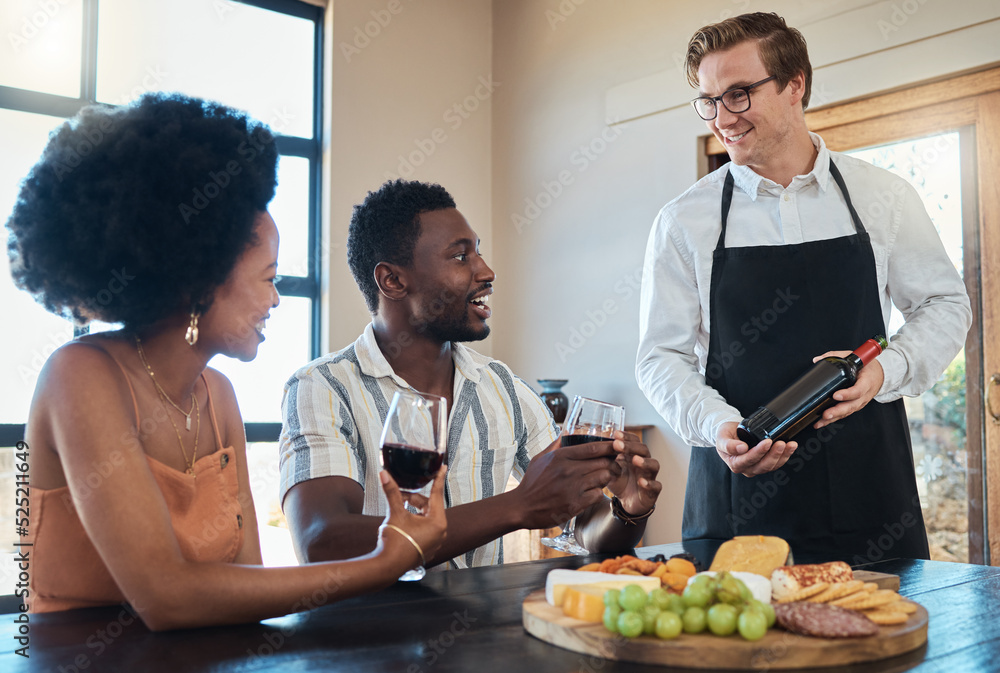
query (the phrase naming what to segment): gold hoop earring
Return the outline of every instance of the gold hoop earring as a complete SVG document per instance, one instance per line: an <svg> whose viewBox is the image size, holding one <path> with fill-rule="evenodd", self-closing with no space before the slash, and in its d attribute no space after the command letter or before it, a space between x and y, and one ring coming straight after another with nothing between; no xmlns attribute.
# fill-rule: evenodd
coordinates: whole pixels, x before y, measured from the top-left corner
<svg viewBox="0 0 1000 673"><path fill-rule="evenodd" d="M199 334L198 323L199 314L193 307L190 316L190 321L185 336L185 340L192 348L197 342Z"/></svg>

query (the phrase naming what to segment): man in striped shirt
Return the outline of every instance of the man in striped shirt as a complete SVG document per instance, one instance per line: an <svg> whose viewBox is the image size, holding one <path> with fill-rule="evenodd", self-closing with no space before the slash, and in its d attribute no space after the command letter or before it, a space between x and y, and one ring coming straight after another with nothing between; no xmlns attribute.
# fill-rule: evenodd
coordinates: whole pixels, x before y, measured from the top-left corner
<svg viewBox="0 0 1000 673"><path fill-rule="evenodd" d="M479 254L479 239L442 186L399 180L385 184L354 209L348 241L348 260L374 319L351 346L313 361L295 373L286 385L280 446L281 498L300 561L316 561L353 557L373 550L387 507L378 483L380 434L392 395L396 390L416 390L446 397L449 413L446 500L448 507L448 539L428 566L446 562L453 568L503 563L502 535L521 528L547 528L577 516L577 536L592 552L629 550L640 538L661 487L656 478L658 463L634 436L570 447L559 447L559 431L543 401L504 364L476 352L461 343L484 339L489 333L487 304L495 275ZM503 492L511 473L519 480L518 488ZM617 497L611 502L601 491L606 487Z"/></svg>

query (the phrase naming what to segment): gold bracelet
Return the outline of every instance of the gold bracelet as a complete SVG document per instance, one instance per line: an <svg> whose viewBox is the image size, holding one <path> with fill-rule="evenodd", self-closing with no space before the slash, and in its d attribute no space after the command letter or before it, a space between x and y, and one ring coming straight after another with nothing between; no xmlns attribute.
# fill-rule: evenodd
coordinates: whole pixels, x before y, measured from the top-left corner
<svg viewBox="0 0 1000 673"><path fill-rule="evenodd" d="M422 565L426 565L426 559L421 547L412 536L398 526L391 524L385 524L386 528L394 530L400 534L408 540L418 552L420 556Z"/></svg>

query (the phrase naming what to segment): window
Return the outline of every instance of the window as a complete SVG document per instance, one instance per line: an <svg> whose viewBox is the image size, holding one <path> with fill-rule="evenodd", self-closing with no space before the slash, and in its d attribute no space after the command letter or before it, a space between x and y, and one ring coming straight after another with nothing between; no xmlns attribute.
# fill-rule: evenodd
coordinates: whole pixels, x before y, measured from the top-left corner
<svg viewBox="0 0 1000 673"><path fill-rule="evenodd" d="M965 352L963 348L933 387L918 397L904 399L909 426L917 481L932 559L969 562L966 427L966 399ZM907 180L915 187L942 240L946 251L960 274L964 272L963 237L961 139L957 130L931 136L849 151L851 155L890 171ZM895 333L903 323L903 315L893 306L887 336Z"/></svg>
<svg viewBox="0 0 1000 673"><path fill-rule="evenodd" d="M279 185L270 209L281 235L278 290L283 297L268 326L267 340L254 363L246 364L219 357L210 363L232 379L243 413L250 445L252 477L264 547L273 536L263 525L275 517L268 499L276 499L277 487L271 485L278 466L274 445L280 429L280 403L284 382L293 371L319 354L320 341L320 202L323 9L298 0L176 0L154 3L125 0L4 0L0 7L0 108L0 216L5 222L13 208L21 181L39 157L50 132L89 103L124 105L151 91L174 91L215 100L243 110L269 125L277 136ZM13 447L22 437L36 377L50 353L74 336L73 324L50 314L13 286L6 255L0 255L0 298L7 314L17 316L16 326L0 334L0 373L5 384L0 391L0 566L0 595L11 593L16 578L9 549L14 540ZM274 555L264 550L271 563L294 562L286 549ZM91 325L93 331L115 326Z"/></svg>

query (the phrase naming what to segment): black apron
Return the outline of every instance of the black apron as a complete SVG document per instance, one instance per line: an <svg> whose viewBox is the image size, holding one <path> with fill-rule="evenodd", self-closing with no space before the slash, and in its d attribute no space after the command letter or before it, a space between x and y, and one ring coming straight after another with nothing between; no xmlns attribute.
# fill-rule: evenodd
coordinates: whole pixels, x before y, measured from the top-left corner
<svg viewBox="0 0 1000 673"><path fill-rule="evenodd" d="M860 411L820 430L809 428L797 435L798 449L780 470L750 478L732 473L713 447L692 448L682 527L682 539L728 539L737 535L768 534L788 540L797 563L842 560L854 565L896 557L929 559L928 545L918 497L908 428L902 399L886 404L871 402ZM813 357L829 350L853 349L877 334L885 334L873 252L868 234L854 208L842 177L831 159L830 172L842 194L857 233L850 236L791 245L725 248L725 236L734 183L731 172L726 176L722 201L722 229L714 255L710 293L710 342L705 380L745 417L779 393L812 365ZM840 207L831 194L830 207Z"/></svg>

